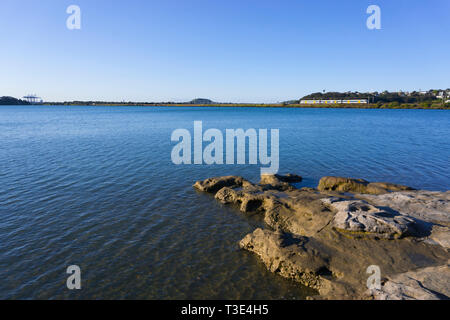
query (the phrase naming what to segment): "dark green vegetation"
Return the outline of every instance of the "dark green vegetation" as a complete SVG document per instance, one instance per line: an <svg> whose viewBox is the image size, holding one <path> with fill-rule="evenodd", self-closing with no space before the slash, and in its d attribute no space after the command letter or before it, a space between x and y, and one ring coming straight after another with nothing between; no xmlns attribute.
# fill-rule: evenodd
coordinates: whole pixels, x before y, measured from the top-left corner
<svg viewBox="0 0 450 320"><path fill-rule="evenodd" d="M291 105L299 104L301 100L341 100L362 99L366 99L369 101L369 105L361 106L351 106L357 108L405 108L412 109L416 108L423 109L445 109L450 107L450 103L445 101L450 100L450 89L445 90L433 90L417 92L418 91L408 92L391 92L385 91L380 93L376 92L363 93L359 92L328 92L322 93L318 92L306 96L297 101L284 103ZM321 106L313 106L316 107L323 107Z"/></svg>
<svg viewBox="0 0 450 320"><path fill-rule="evenodd" d="M450 103L444 103L436 101L432 102L426 101L428 102L416 103L402 103L396 102L384 103L380 102L367 104L315 104L311 105L305 104L300 105L298 104L292 105L288 105L285 107L314 108L347 108L370 109L439 109L450 110Z"/></svg>
<svg viewBox="0 0 450 320"><path fill-rule="evenodd" d="M214 104L214 102L212 100L208 99L200 98L196 98L198 99L195 99L191 101L190 100L190 104L202 104L200 105L207 104Z"/></svg>
<svg viewBox="0 0 450 320"><path fill-rule="evenodd" d="M314 93L306 96L299 100L309 100L313 99L318 100L326 100L330 99L339 100L362 99L368 99L370 103L389 103L398 102L399 104L410 103L415 103L432 102L438 100L437 96L439 95L440 90L432 90L425 92L391 92L385 91L380 93L376 92L371 93L349 92L342 93L338 92Z"/></svg>
<svg viewBox="0 0 450 320"><path fill-rule="evenodd" d="M26 101L22 100L7 96L2 96L4 97L0 97L0 105L27 105L30 104Z"/></svg>

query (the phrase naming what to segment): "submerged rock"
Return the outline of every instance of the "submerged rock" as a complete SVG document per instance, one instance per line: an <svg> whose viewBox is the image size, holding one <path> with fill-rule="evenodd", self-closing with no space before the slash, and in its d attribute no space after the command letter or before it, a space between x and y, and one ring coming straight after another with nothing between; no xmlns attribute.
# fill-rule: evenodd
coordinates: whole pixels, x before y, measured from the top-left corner
<svg viewBox="0 0 450 320"><path fill-rule="evenodd" d="M447 285L438 286L436 281L428 282L435 269L427 269L445 265L450 258L449 250L450 193L434 193L423 191L394 191L411 189L404 186L385 183L370 183L364 180L330 177L322 178L318 190L310 188L296 189L293 183L301 181L301 177L293 175L263 175L259 184L254 184L240 177L219 177L197 182L194 186L199 190L216 194L214 198L224 204L237 205L242 212L251 212L262 216L268 228L264 229L259 228L244 237L239 243L240 247L258 255L270 271L317 290L320 295L314 298L351 299L395 299L404 295L413 298L442 298L447 296ZM387 279L381 291L368 293L366 283L368 276L366 269L374 264L381 269L382 277ZM400 276L423 268L427 273L414 274L418 286L409 282L412 277ZM429 292L415 292L420 285L425 286ZM443 272L440 276L447 276L447 271Z"/></svg>
<svg viewBox="0 0 450 320"><path fill-rule="evenodd" d="M284 176L276 174L265 174L261 176L261 179L259 184L262 185L267 186L273 189L280 190L292 190L296 188L291 184L294 183L298 183L302 181L302 177L298 175L290 174L288 174Z"/></svg>
<svg viewBox="0 0 450 320"><path fill-rule="evenodd" d="M245 180L241 177L235 176L225 176L223 177L216 177L207 179L203 181L198 181L194 184L194 188L198 189L200 191L211 193L215 193L224 187L240 187L243 185Z"/></svg>

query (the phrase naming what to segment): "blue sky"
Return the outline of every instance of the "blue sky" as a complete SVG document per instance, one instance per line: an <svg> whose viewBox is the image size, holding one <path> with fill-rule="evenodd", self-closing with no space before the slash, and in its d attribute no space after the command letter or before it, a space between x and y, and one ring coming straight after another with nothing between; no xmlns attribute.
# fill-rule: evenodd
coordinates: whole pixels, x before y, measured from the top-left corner
<svg viewBox="0 0 450 320"><path fill-rule="evenodd" d="M22 96L28 93L36 93L48 101L80 100L151 101L186 101L200 96L223 102L274 102L299 98L308 93L320 91L353 91L412 90L450 87L450 0L347 0L343 1L225 0L162 0L158 1L86 0L0 0L0 95ZM366 28L367 8L371 3L381 7L381 30L370 30ZM81 30L66 29L67 7L76 3L81 9Z"/></svg>

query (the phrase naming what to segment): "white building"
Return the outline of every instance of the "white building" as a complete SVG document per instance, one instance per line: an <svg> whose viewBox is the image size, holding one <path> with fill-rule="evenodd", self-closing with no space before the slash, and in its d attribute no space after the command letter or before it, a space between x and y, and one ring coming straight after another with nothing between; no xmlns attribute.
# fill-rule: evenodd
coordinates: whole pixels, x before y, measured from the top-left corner
<svg viewBox="0 0 450 320"><path fill-rule="evenodd" d="M351 99L349 100L302 100L301 99L300 104L368 104L368 100L366 99Z"/></svg>

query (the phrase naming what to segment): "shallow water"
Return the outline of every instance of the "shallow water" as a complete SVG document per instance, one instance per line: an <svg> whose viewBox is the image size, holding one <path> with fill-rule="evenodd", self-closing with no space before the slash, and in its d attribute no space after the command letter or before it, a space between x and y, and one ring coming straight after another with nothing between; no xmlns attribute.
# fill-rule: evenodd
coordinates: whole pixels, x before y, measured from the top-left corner
<svg viewBox="0 0 450 320"><path fill-rule="evenodd" d="M263 128L280 130L280 173L294 172L304 176L303 186L315 186L322 175L347 176L405 184L417 188L432 190L450 190L450 112L438 110L289 109L138 107L86 107L0 106L0 298L96 298L181 299L185 298L214 299L300 299L311 293L308 289L270 273L254 255L237 249L237 241L262 223L258 217L246 216L235 209L218 204L211 196L196 192L192 187L195 180L222 175L241 175L257 182L260 165L173 165L170 156L174 144L170 140L172 130L179 128L193 129L193 121L202 119L204 129L213 128ZM70 292L66 287L66 267L73 264L80 265L82 273L82 290Z"/></svg>

